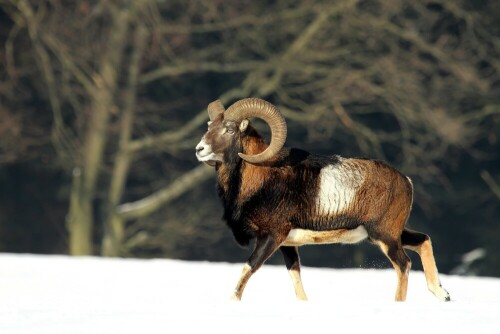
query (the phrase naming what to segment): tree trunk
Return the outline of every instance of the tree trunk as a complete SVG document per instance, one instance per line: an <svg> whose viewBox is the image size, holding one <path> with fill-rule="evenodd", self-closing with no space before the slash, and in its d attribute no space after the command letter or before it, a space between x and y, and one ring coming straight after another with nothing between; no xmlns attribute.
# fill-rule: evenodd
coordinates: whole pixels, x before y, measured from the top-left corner
<svg viewBox="0 0 500 334"><path fill-rule="evenodd" d="M82 174L80 168L75 168L73 171L73 179L70 198L70 208L68 217L67 226L69 232L69 251L71 255L88 255L92 254L92 226L93 222L92 217L88 214L92 211L90 206L92 202L87 199L87 195L83 193L82 182Z"/></svg>
<svg viewBox="0 0 500 334"><path fill-rule="evenodd" d="M91 118L86 135L82 160L82 169L73 185L70 203L69 222L68 226L70 238L70 255L92 255L93 213L92 203L94 199L97 180L102 161L104 148L106 142L109 118L114 106L114 95L116 90L120 65L124 47L127 42L127 34L129 23L129 10L112 7L112 16L113 22L110 32L108 48L104 54L98 72L94 77L95 86L91 94Z"/></svg>
<svg viewBox="0 0 500 334"><path fill-rule="evenodd" d="M106 219L104 225L104 233L101 252L103 256L119 256L124 236L124 222L120 215L117 214L117 207L122 197L130 163L133 153L128 147L130 141L132 130L134 112L136 105L137 86L140 67L140 60L146 39L147 31L145 27L139 24L136 29L134 37L134 50L130 62L129 71L128 86L126 92L126 99L121 122L119 146L116 156L111 181L110 191L108 198Z"/></svg>

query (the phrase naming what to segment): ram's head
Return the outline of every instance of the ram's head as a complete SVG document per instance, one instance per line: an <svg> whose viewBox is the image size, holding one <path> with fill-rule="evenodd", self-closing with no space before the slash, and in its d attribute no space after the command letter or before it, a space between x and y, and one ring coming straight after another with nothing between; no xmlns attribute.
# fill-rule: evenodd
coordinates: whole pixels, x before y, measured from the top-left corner
<svg viewBox="0 0 500 334"><path fill-rule="evenodd" d="M237 153L239 157L248 162L254 164L258 164L267 161L278 153L285 143L287 132L286 122L277 108L273 105L263 100L255 98L249 98L238 101L232 105L226 110L219 100L210 103L208 107L208 112L210 120L208 123L208 129L196 147L196 155L198 160L213 166L217 162L224 162L227 157ZM271 141L269 146L262 152L252 155L248 155L241 152L243 148L242 144L242 140L249 129L249 118L253 117L260 118L268 124L271 130Z"/></svg>

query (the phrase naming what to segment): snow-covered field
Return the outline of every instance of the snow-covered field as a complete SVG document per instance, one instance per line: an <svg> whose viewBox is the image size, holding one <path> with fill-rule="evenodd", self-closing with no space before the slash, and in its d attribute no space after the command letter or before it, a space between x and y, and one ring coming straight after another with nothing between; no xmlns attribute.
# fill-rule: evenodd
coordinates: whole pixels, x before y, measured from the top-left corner
<svg viewBox="0 0 500 334"><path fill-rule="evenodd" d="M230 301L229 296L240 274L243 265L201 262L186 262L171 260L117 260L97 258L73 258L62 256L44 256L0 254L0 333L51 333L225 333L325 333L357 333L369 331L377 333L500 333L500 279L441 275L441 281L450 293L453 301L449 303L441 302L427 291L424 277L421 272L411 271L408 295L406 303L392 302L397 277L393 270L344 269L340 270L303 267L302 275L309 302L296 302L291 281L284 266L265 266L250 279L241 303Z"/></svg>

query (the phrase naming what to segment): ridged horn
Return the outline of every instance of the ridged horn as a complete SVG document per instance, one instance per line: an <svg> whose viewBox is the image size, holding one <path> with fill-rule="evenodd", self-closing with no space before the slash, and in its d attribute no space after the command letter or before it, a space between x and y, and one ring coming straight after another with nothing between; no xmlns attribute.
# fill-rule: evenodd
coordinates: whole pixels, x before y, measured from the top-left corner
<svg viewBox="0 0 500 334"><path fill-rule="evenodd" d="M221 101L219 100L217 100L210 103L207 108L209 116L209 118L212 122L219 114L224 113L225 109Z"/></svg>
<svg viewBox="0 0 500 334"><path fill-rule="evenodd" d="M224 118L227 120L240 121L246 118L255 117L262 119L268 124L271 130L271 142L267 149L260 153L255 155L250 155L239 153L239 156L246 161L256 164L266 161L276 155L281 149L285 142L287 134L287 128L285 120L277 108L269 102L256 98L248 98L236 102L227 109L224 114Z"/></svg>

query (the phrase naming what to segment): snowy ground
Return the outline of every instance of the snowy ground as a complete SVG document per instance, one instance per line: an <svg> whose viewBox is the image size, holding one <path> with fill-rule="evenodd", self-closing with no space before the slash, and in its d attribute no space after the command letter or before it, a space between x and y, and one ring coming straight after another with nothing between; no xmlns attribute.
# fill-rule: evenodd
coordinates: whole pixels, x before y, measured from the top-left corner
<svg viewBox="0 0 500 334"><path fill-rule="evenodd" d="M241 303L230 301L229 297L242 269L242 265L166 260L116 260L96 258L73 258L61 256L43 256L0 254L0 333L51 333L202 333L273 333L311 333L315 330L319 333L354 333L370 331L389 333L403 332L416 333L500 333L500 279L462 277L441 275L441 281L450 293L453 301L449 303L440 302L427 291L424 277L421 272L411 271L408 296L406 303L392 302L397 278L393 270L371 270L363 269L345 270L303 268L302 275L309 302L296 302L292 284L284 267L267 265L254 275L248 284Z"/></svg>

